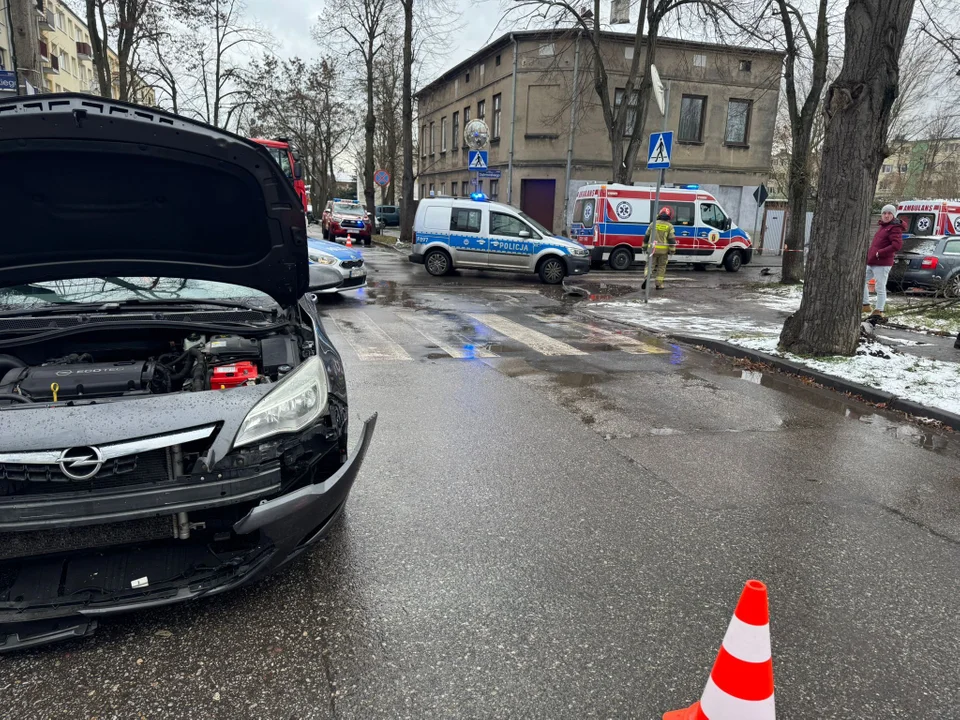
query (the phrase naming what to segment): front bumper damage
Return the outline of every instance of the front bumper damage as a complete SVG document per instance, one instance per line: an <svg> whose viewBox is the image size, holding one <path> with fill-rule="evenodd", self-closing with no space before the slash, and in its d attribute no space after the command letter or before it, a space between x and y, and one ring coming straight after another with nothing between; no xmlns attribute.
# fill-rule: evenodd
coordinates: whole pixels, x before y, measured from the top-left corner
<svg viewBox="0 0 960 720"><path fill-rule="evenodd" d="M0 653L88 635L96 630L99 618L192 600L232 590L266 576L281 567L323 537L341 513L369 446L377 419L375 415L364 423L356 446L339 468L326 478L257 504L232 525L233 546L227 551L217 553L200 543L179 547L146 545L136 551L110 547L80 558L70 573L82 578L84 572L91 575L105 571L113 563L122 563L126 578L134 577L132 583L106 597L86 597L75 601L72 597L59 597L53 603L44 587L75 580L67 577L66 564L57 554L31 559L30 573L21 580L43 601L34 601L18 588L11 589L5 602L0 602ZM165 578L157 583L150 582L147 576L140 577L138 567L157 567L158 559L167 562L172 554L190 570L175 578Z"/></svg>

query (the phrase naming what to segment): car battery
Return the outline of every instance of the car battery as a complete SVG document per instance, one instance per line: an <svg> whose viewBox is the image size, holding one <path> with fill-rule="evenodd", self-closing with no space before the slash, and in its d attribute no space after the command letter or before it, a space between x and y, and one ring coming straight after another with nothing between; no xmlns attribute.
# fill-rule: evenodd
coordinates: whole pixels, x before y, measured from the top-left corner
<svg viewBox="0 0 960 720"><path fill-rule="evenodd" d="M245 384L254 385L259 377L256 365L248 361L239 361L229 365L217 366L213 368L209 387L214 390L234 388Z"/></svg>

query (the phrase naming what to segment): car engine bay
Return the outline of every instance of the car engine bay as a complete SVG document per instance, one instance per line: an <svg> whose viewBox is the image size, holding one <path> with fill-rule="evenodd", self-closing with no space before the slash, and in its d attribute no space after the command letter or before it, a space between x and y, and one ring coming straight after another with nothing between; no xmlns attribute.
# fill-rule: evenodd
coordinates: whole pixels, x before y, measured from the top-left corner
<svg viewBox="0 0 960 720"><path fill-rule="evenodd" d="M0 354L0 407L21 404L92 400L133 396L232 389L236 387L277 382L315 352L314 341L303 338L300 331L273 334L261 339L239 335L191 333L178 339L156 340L157 331L132 333L120 341L100 329L85 342L72 339L68 349L61 343L40 346L17 355ZM61 355L52 353L67 350L71 352Z"/></svg>

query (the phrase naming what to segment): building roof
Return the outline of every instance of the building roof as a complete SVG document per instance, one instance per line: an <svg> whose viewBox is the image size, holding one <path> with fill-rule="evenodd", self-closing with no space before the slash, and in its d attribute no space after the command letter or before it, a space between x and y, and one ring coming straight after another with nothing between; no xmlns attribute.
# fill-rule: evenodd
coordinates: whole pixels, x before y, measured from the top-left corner
<svg viewBox="0 0 960 720"><path fill-rule="evenodd" d="M418 98L455 77L474 65L482 57L496 49L510 44L515 39L554 39L564 37L573 37L584 32L575 28L557 28L553 29L516 31L504 34L445 72L416 92L413 97ZM754 56L765 55L782 59L785 55L784 51L756 48L744 47L660 37L656 39L658 46L695 50L726 50ZM610 31L601 31L601 39L633 43L636 34ZM644 38L643 45L647 44Z"/></svg>

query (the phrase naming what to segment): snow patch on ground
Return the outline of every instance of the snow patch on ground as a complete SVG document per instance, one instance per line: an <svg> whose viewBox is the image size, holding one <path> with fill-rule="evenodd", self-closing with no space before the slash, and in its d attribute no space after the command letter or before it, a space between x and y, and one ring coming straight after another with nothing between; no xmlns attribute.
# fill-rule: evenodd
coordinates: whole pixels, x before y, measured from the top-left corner
<svg viewBox="0 0 960 720"><path fill-rule="evenodd" d="M921 315L907 314L899 314L895 305L888 305L890 321L899 325L912 329L942 332L952 335L960 334L960 318L938 318Z"/></svg>
<svg viewBox="0 0 960 720"><path fill-rule="evenodd" d="M777 348L778 338L731 338L728 342L750 349L762 352L794 362L833 376L865 385L923 405L939 408L960 415L960 364L937 361L899 353L879 343L862 343L856 356L813 359L780 352Z"/></svg>
<svg viewBox="0 0 960 720"><path fill-rule="evenodd" d="M790 314L799 309L803 290L801 284L781 287L763 288L753 295L742 299L757 303L765 307Z"/></svg>

